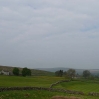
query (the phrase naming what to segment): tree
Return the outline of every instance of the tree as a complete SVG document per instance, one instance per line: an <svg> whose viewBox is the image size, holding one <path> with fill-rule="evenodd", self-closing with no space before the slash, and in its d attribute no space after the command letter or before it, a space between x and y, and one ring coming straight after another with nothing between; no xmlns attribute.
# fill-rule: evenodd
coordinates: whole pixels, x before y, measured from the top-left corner
<svg viewBox="0 0 99 99"><path fill-rule="evenodd" d="M24 68L23 68L22 72L22 76L31 76L31 70L26 67Z"/></svg>
<svg viewBox="0 0 99 99"><path fill-rule="evenodd" d="M76 71L73 69L69 69L67 72L68 77L72 78L75 77Z"/></svg>
<svg viewBox="0 0 99 99"><path fill-rule="evenodd" d="M27 69L27 76L31 76L31 70L29 69Z"/></svg>
<svg viewBox="0 0 99 99"><path fill-rule="evenodd" d="M65 77L67 75L67 71L64 71L63 74Z"/></svg>
<svg viewBox="0 0 99 99"><path fill-rule="evenodd" d="M59 77L62 77L63 75L63 70L59 70L55 72L55 75Z"/></svg>
<svg viewBox="0 0 99 99"><path fill-rule="evenodd" d="M90 77L91 74L89 70L84 70L83 73L83 77L87 78Z"/></svg>
<svg viewBox="0 0 99 99"><path fill-rule="evenodd" d="M13 70L13 74L17 76L19 75L19 68L15 67Z"/></svg>

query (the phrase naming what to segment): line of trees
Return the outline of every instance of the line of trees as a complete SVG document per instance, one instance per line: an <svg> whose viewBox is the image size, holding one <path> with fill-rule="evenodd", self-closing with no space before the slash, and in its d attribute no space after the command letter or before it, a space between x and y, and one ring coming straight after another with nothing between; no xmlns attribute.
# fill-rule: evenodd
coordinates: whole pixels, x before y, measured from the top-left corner
<svg viewBox="0 0 99 99"><path fill-rule="evenodd" d="M69 69L68 71L63 72L63 70L59 70L55 72L55 75L59 77L62 77L64 75L67 77L71 78L75 77L76 73L77 72L73 69Z"/></svg>
<svg viewBox="0 0 99 99"><path fill-rule="evenodd" d="M64 72L62 71L64 70L59 70L55 72L55 75L58 77L66 76L64 77L68 78L72 78L76 77L81 76L85 78L89 78L90 76L90 78L94 76L89 72L91 71L87 70L84 70L82 74L83 75L78 75L80 74L76 73L75 69L70 69Z"/></svg>
<svg viewBox="0 0 99 99"><path fill-rule="evenodd" d="M21 72L22 74L22 76L31 76L31 70L26 67L24 68L23 68ZM13 73L15 76L19 76L20 71L19 68L15 67L14 69L13 67Z"/></svg>
<svg viewBox="0 0 99 99"><path fill-rule="evenodd" d="M63 70L58 70L60 71L56 71L55 74L56 76L61 77L63 76Z"/></svg>

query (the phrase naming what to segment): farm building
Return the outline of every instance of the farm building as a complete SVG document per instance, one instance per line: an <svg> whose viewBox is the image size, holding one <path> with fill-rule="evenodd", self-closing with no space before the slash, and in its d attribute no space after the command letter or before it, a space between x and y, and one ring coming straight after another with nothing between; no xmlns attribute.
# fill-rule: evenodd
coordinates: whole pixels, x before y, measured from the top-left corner
<svg viewBox="0 0 99 99"><path fill-rule="evenodd" d="M0 70L0 74L6 75L10 75L10 73L11 72L7 71L2 70L1 72Z"/></svg>

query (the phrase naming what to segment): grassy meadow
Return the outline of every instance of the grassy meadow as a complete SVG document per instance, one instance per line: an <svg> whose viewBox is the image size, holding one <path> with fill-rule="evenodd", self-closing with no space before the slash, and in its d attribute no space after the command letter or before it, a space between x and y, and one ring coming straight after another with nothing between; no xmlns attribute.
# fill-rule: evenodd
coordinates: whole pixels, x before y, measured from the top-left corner
<svg viewBox="0 0 99 99"><path fill-rule="evenodd" d="M73 81L69 82L65 83L66 82L62 83L61 83L54 87L55 88L61 88L69 90L72 90L81 91L87 94L87 93L92 92L99 92L99 82L97 83L93 81L94 82L90 81L89 82L83 81L85 82L79 81Z"/></svg>
<svg viewBox="0 0 99 99"><path fill-rule="evenodd" d="M28 77L14 76L0 76L0 87L6 87L21 86L32 86L39 87L37 86L42 87L50 87L51 84L60 80L61 80L65 79L61 77L47 76L34 76Z"/></svg>
<svg viewBox="0 0 99 99"><path fill-rule="evenodd" d="M73 81L71 82L67 82L61 83L54 87L55 88L61 88L66 89L80 91L84 91L82 92L86 93L83 97L83 95L78 95L68 94L60 92L52 92L40 90L35 90L19 91L12 91L0 92L0 99L49 99L53 96L59 95L62 96L66 96L70 97L71 96L80 97L80 99L99 99L99 96L88 96L87 93L89 92L99 92L99 84L97 80L97 83L93 81ZM64 80L64 77L60 77L48 76L37 76L25 77L17 76L19 77L15 76L5 76L1 75L0 78L0 87L6 87L21 86L19 87L24 86L33 86L37 87L35 86L44 87L50 87L51 84L56 82L60 80Z"/></svg>

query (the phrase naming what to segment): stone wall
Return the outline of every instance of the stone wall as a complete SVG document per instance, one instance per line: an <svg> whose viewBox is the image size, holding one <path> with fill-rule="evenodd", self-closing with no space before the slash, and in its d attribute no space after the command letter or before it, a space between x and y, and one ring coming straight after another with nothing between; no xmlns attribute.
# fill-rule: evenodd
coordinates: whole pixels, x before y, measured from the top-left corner
<svg viewBox="0 0 99 99"><path fill-rule="evenodd" d="M88 95L95 96L99 96L99 92L92 92L88 93Z"/></svg>
<svg viewBox="0 0 99 99"><path fill-rule="evenodd" d="M0 92L7 91L20 90L44 90L54 92L62 92L70 94L77 94L84 95L84 93L79 91L74 91L62 89L52 88L38 87L2 87L1 89L0 87Z"/></svg>
<svg viewBox="0 0 99 99"><path fill-rule="evenodd" d="M62 80L57 82L56 82L50 85L50 89L51 88L61 83L66 82L70 82L70 80Z"/></svg>

